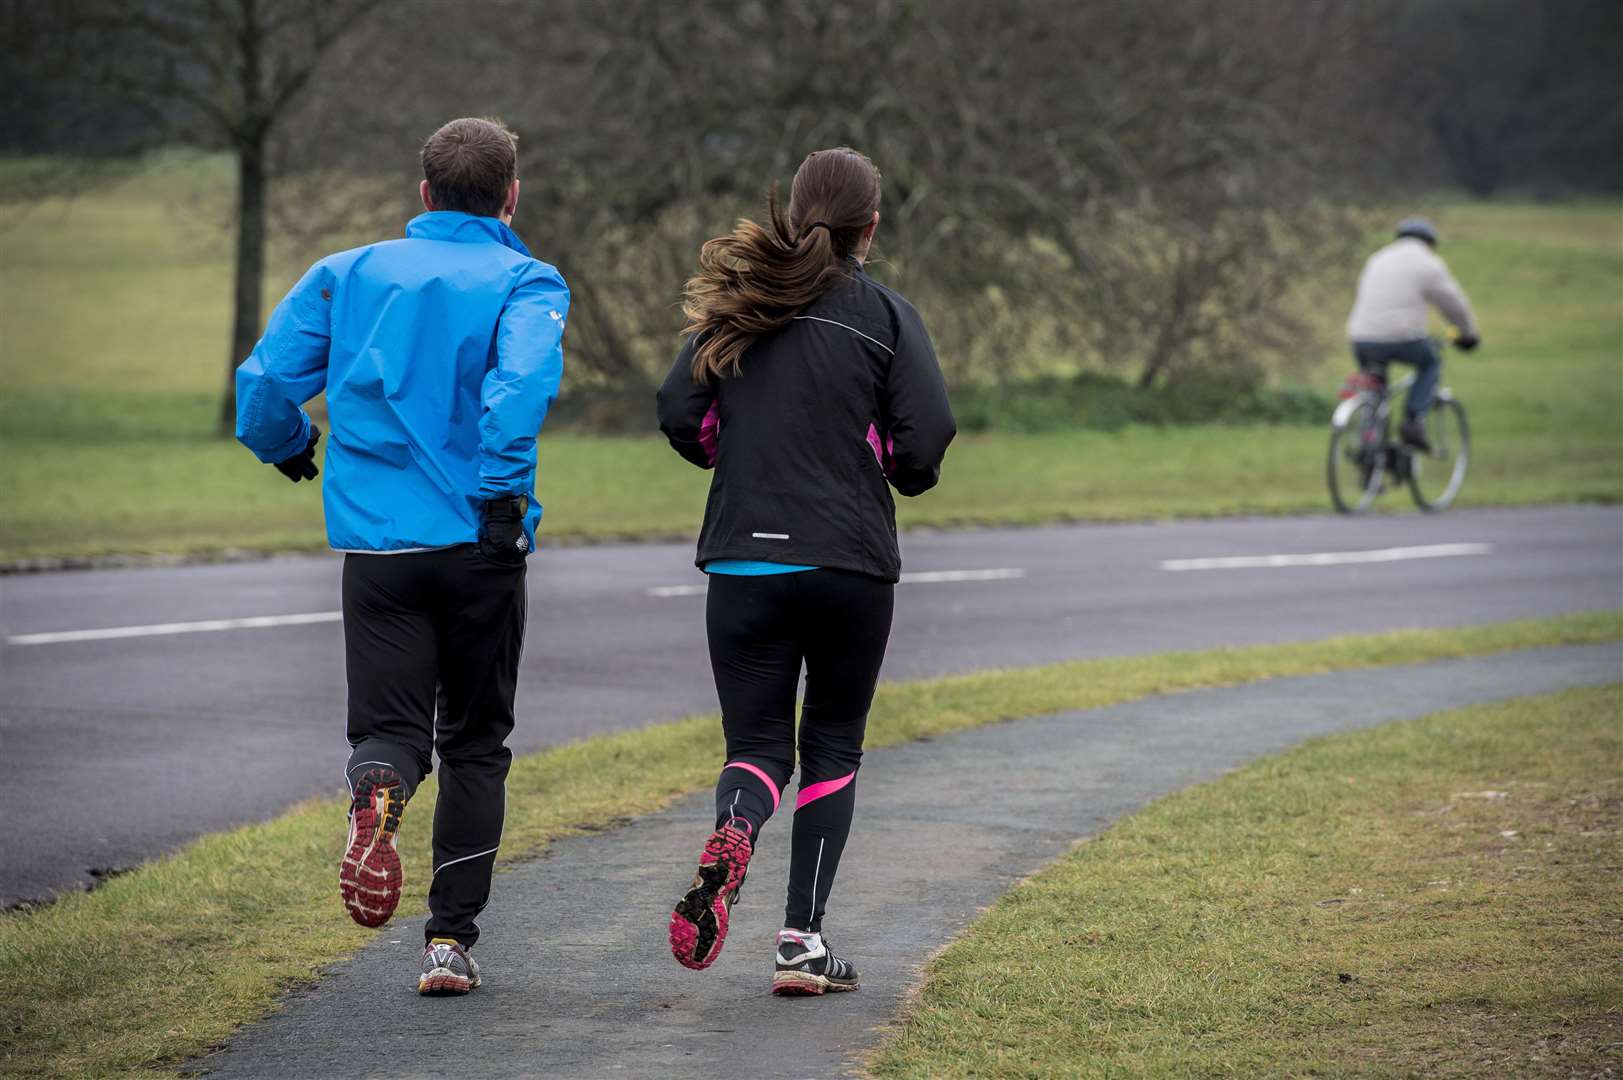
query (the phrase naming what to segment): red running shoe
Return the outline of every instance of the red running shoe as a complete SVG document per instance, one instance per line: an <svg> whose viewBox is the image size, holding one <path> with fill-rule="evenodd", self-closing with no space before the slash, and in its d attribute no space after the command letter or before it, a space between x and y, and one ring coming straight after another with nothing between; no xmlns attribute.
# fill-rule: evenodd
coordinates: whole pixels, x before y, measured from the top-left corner
<svg viewBox="0 0 1623 1080"><path fill-rule="evenodd" d="M367 927L380 927L393 915L400 898L403 881L402 870L396 847L396 838L406 800L403 780L394 770L374 769L363 775L355 784L350 819L349 839L339 874L340 893L353 921Z"/></svg>
<svg viewBox="0 0 1623 1080"><path fill-rule="evenodd" d="M669 926L669 936L673 954L679 963L694 970L704 970L719 956L727 934L730 910L745 876L752 851L751 841L746 833L727 825L716 830L706 841L691 888L674 907Z"/></svg>

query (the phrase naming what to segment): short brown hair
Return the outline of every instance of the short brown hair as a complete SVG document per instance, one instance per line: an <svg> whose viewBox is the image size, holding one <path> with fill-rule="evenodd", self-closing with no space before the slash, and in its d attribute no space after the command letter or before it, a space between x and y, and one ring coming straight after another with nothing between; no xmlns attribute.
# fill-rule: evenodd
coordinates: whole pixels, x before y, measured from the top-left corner
<svg viewBox="0 0 1623 1080"><path fill-rule="evenodd" d="M421 149L421 163L432 201L437 209L457 211L483 216L499 216L505 207L510 187L516 176L517 135L498 120L482 118L460 118L445 124L428 138Z"/></svg>

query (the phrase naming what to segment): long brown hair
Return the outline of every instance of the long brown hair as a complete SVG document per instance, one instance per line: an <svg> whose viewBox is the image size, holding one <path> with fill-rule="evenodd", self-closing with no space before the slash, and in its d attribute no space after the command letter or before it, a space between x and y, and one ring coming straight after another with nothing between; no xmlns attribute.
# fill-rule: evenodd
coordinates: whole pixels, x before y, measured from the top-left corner
<svg viewBox="0 0 1623 1080"><path fill-rule="evenodd" d="M730 235L707 240L700 251L700 270L687 282L684 292L685 335L702 335L693 359L693 377L700 384L739 372L743 353L759 338L777 330L849 273L849 260L880 203L880 173L866 156L846 146L812 152L800 165L792 183L787 216L781 210L775 184L768 198L769 229L749 219L740 220Z"/></svg>

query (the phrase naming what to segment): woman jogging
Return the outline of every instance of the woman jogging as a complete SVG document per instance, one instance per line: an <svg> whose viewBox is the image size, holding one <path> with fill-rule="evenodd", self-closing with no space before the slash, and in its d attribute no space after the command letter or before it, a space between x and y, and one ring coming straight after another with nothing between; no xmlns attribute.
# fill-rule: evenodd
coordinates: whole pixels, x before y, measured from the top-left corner
<svg viewBox="0 0 1623 1080"><path fill-rule="evenodd" d="M795 695L804 663L806 683L798 740L801 776L794 817L785 927L778 933L774 994L817 994L858 988L856 967L832 955L821 931L825 907L850 827L866 721L889 634L900 561L889 484L910 497L933 487L955 427L938 364L920 316L906 300L866 276L862 266L879 223L880 175L870 160L854 150L839 147L810 154L795 173L786 218L772 197L767 227L748 220L702 247L699 270L686 287L687 341L658 394L659 426L682 457L713 472L696 561L711 576L706 613L709 649L723 716L726 756L716 791L716 829L703 846L697 874L671 916L669 940L680 964L703 970L718 956L750 858L795 769Z"/></svg>

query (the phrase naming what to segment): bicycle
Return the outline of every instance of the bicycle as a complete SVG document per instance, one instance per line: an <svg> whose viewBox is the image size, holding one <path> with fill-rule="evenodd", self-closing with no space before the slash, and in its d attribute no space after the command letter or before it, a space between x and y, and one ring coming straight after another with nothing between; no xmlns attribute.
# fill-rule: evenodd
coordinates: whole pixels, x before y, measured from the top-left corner
<svg viewBox="0 0 1623 1080"><path fill-rule="evenodd" d="M1430 512L1445 510L1454 502L1464 481L1470 458L1469 427L1464 407L1448 387L1439 387L1423 424L1431 450L1421 451L1391 439L1392 404L1416 379L1412 372L1391 386L1381 374L1359 371L1348 377L1332 419L1327 471L1332 504L1343 514L1360 514L1385 490L1388 477L1395 484L1407 484L1418 508Z"/></svg>

